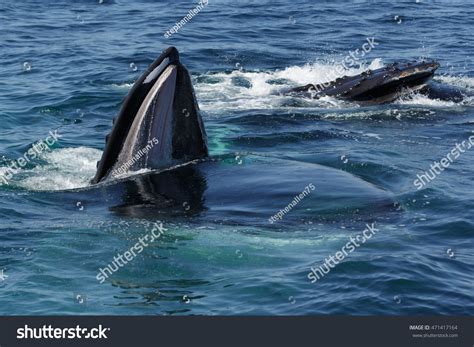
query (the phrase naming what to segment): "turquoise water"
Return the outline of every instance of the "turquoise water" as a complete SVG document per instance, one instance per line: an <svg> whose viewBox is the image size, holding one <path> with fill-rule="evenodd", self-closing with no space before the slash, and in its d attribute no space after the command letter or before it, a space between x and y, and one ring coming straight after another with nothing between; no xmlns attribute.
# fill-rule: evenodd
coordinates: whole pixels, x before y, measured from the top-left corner
<svg viewBox="0 0 474 347"><path fill-rule="evenodd" d="M2 122L0 141L0 173L5 174L9 164L57 129L60 139L18 170L7 183L0 186L0 268L5 276L0 282L0 314L199 314L214 315L261 314L282 315L333 314L366 315L473 314L473 171L474 149L464 153L423 189L417 190L412 181L474 133L474 102L468 96L461 102L440 101L417 95L382 106L365 107L330 99L310 101L276 95L279 88L322 82L349 52L361 47L369 36L380 43L357 65L345 72L352 74L402 59L435 58L442 64L435 78L438 82L474 91L473 37L474 11L470 1L333 2L287 1L212 1L168 40L162 35L198 4L178 2L84 0L0 3L0 118ZM112 121L131 85L163 49L174 44L192 75L208 135L212 161L193 165L168 173L131 177L119 183L90 187L88 182L92 178ZM311 267L317 267L365 228L365 223L375 223L380 231L314 284L307 277ZM95 277L119 254L129 250L160 221L167 231L101 284ZM316 187L276 223L267 220L291 203L310 183ZM158 183L169 191L158 199L154 189Z"/></svg>

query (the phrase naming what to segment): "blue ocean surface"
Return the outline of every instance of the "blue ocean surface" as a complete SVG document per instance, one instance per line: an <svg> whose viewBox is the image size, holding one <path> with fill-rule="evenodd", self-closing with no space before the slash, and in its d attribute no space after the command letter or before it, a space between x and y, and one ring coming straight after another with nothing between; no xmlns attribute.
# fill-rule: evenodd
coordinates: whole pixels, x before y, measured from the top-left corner
<svg viewBox="0 0 474 347"><path fill-rule="evenodd" d="M189 1L114 0L0 1L0 278L0 314L201 315L474 315L474 231L473 204L474 149L466 149L443 171L418 190L413 181L474 133L474 100L467 96L461 101L443 101L416 94L380 106L364 106L329 98L310 100L278 95L280 89L330 80L346 57L372 38L378 44L343 73L352 75L399 61L433 58L442 64L434 78L436 82L474 92L473 1L249 1L210 0L182 27L166 39L164 34L200 3ZM212 161L166 173L166 188L195 183L178 206L155 203L151 181L125 178L121 187L111 185L89 186L115 115L135 80L167 46L176 46L192 77L206 129ZM378 230L373 235L313 284L307 275L321 265L370 224ZM101 282L97 277L102 270L161 224L166 231ZM13 161L25 156L35 143L47 138L51 144L5 178ZM309 192L276 221L268 220L291 204L311 184ZM60 136L55 142L49 132Z"/></svg>

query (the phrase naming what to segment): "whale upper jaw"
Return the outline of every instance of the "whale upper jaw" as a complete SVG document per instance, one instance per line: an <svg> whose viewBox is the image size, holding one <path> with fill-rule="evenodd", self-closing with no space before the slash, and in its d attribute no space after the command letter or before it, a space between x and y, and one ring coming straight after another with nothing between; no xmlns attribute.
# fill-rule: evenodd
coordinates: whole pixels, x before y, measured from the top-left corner
<svg viewBox="0 0 474 347"><path fill-rule="evenodd" d="M98 163L97 173L91 183L97 183L106 179L115 177L130 171L137 171L143 169L156 169L168 167L184 162L206 157L208 153L206 135L189 73L185 67L180 63L178 51L173 46L164 51L161 55L137 80L124 101L110 134L106 136L106 145L101 159Z"/></svg>

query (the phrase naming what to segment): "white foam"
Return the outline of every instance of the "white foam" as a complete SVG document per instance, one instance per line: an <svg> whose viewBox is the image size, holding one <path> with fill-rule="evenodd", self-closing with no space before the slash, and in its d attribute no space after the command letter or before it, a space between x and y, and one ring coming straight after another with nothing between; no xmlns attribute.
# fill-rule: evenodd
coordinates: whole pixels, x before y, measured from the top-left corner
<svg viewBox="0 0 474 347"><path fill-rule="evenodd" d="M5 167L0 167L0 176L7 176L9 174L15 174L21 171L21 170L13 168L9 168L8 166L3 166Z"/></svg>
<svg viewBox="0 0 474 347"><path fill-rule="evenodd" d="M447 84L463 88L474 91L474 78L465 76L453 76L446 75L442 76L438 76L434 79L441 82Z"/></svg>
<svg viewBox="0 0 474 347"><path fill-rule="evenodd" d="M397 104L404 105L418 105L434 107L441 107L439 108L447 107L460 106L456 102L437 99L430 99L428 96L419 94L413 94L406 98L402 98L396 101Z"/></svg>
<svg viewBox="0 0 474 347"><path fill-rule="evenodd" d="M337 61L331 63L316 62L302 66L291 66L282 70L270 71L249 71L235 70L231 72L222 72L208 75L209 81L195 83L196 92L201 108L206 111L240 109L268 109L279 108L287 101L291 100L291 97L278 95L279 91L311 83L316 84L330 81L342 76L337 72L340 66ZM318 100L305 99L304 102L311 106L315 106L340 108L345 102L330 98L323 98ZM350 68L343 71L343 75L356 75L368 69L376 69L384 66L381 58L376 58L368 65L363 65L358 68ZM246 80L250 87L234 84L235 79ZM275 84L270 83L276 80L281 83Z"/></svg>
<svg viewBox="0 0 474 347"><path fill-rule="evenodd" d="M364 136L371 138L375 138L379 140L382 140L381 136L379 134L373 133L364 133Z"/></svg>
<svg viewBox="0 0 474 347"><path fill-rule="evenodd" d="M102 152L96 149L83 147L59 149L50 152L46 152L42 153L41 158L45 163L37 166L32 169L24 169L17 173L12 179L12 184L31 190L58 190L79 188L87 186L94 175L96 171L96 163L100 158Z"/></svg>
<svg viewBox="0 0 474 347"><path fill-rule="evenodd" d="M133 83L123 83L121 84L112 84L112 87L119 89L130 89L133 85Z"/></svg>

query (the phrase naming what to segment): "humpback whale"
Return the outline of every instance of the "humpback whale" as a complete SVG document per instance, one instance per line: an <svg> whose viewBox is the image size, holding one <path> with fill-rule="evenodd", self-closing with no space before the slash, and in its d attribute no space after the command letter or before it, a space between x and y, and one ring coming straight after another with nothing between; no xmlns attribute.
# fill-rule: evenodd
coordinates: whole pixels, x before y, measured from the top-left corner
<svg viewBox="0 0 474 347"><path fill-rule="evenodd" d="M205 129L188 71L181 63L177 49L171 46L163 52L138 79L126 97L117 116L114 120L112 130L106 137L105 149L97 166L97 172L90 186L63 194L63 198L74 200L80 199L91 208L102 209L106 200L110 211L118 215L142 218L191 213L206 216L213 223L222 218L224 222L253 225L262 224L269 225L268 218L283 208L309 183L313 183L317 190L302 203L313 207L296 209L284 219L286 223L298 223L304 220L340 220L345 217L355 220L380 212L385 216L387 211L395 209L392 194L347 172L315 164L255 155L243 155L240 161L235 160L235 155L216 157L209 157ZM120 175L128 171L133 172L132 176ZM275 169L279 174L275 180Z"/></svg>
<svg viewBox="0 0 474 347"><path fill-rule="evenodd" d="M403 96L411 93L415 91L427 95L432 98L447 100L461 101L463 97L463 93L459 90L445 86L435 82L430 81L440 65L438 62L431 60L424 60L416 62L397 62L375 70L367 70L357 75L340 77L333 81L317 84L311 84L282 91L281 94L292 96L303 97L317 99L326 96L352 101L362 104L379 104L391 102Z"/></svg>

